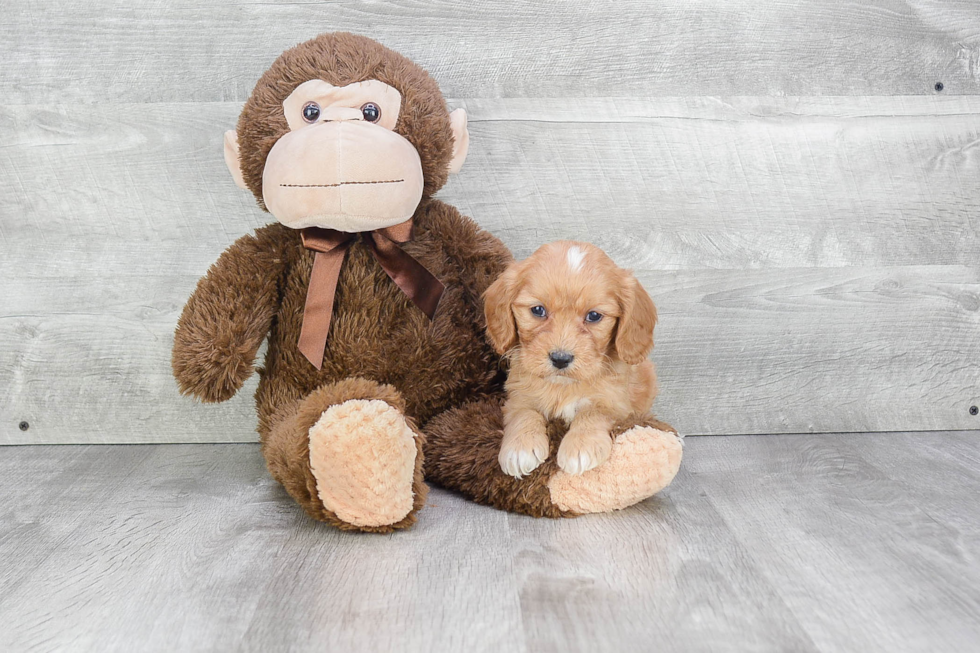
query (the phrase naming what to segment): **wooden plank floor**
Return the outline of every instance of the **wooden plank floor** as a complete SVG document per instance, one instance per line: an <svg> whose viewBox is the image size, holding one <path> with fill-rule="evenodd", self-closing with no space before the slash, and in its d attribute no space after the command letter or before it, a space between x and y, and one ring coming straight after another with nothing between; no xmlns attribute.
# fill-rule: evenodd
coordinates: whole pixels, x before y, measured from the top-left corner
<svg viewBox="0 0 980 653"><path fill-rule="evenodd" d="M307 520L267 475L255 444L0 447L0 651L44 650L631 651L970 651L980 646L980 432L717 437L688 439L683 471L663 495L620 513L560 521L537 520L480 507L436 489L416 528L389 537L343 533Z"/></svg>

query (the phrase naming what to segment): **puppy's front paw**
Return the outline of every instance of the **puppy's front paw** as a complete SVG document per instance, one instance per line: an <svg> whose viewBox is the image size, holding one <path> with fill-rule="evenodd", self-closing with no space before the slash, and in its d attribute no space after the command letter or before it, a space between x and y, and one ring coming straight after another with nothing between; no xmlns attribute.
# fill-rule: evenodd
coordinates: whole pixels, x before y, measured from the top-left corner
<svg viewBox="0 0 980 653"><path fill-rule="evenodd" d="M545 433L526 432L518 434L506 434L501 446L498 459L501 468L505 473L518 479L530 473L546 460L549 452L549 442Z"/></svg>
<svg viewBox="0 0 980 653"><path fill-rule="evenodd" d="M609 459L612 446L612 439L608 432L598 431L569 431L562 440L557 453L557 462L559 467L568 474L581 474L597 467Z"/></svg>

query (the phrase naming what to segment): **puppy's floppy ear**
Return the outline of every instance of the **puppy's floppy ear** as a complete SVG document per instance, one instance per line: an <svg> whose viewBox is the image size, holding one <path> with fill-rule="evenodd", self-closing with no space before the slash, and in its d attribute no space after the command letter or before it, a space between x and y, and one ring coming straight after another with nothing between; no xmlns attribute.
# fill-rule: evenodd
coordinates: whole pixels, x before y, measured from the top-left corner
<svg viewBox="0 0 980 653"><path fill-rule="evenodd" d="M484 308L488 335L491 343L499 354L504 354L517 344L517 328L512 306L517 296L519 289L519 282L520 264L514 261L491 285L484 294Z"/></svg>
<svg viewBox="0 0 980 653"><path fill-rule="evenodd" d="M653 347L653 333L657 318L656 307L645 289L631 273L626 272L621 286L620 301L623 311L618 323L615 339L615 349L621 359L630 364L637 364L646 359Z"/></svg>

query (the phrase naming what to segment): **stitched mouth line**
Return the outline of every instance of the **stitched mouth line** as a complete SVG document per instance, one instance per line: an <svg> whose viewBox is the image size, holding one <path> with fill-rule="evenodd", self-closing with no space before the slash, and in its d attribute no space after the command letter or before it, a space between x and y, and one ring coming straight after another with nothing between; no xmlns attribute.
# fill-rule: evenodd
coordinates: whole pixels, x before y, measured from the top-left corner
<svg viewBox="0 0 980 653"><path fill-rule="evenodd" d="M381 184L399 183L404 181L404 179L398 179L394 180L368 181L353 181L341 182L333 184L280 184L281 187L306 188L324 188L337 187L345 185L358 185Z"/></svg>

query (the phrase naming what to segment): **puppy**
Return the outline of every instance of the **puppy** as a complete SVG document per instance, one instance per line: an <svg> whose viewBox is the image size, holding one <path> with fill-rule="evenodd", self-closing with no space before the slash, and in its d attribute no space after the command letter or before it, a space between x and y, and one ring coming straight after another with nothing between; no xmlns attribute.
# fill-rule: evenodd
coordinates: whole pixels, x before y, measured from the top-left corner
<svg viewBox="0 0 980 653"><path fill-rule="evenodd" d="M579 474L603 464L609 456L612 444L610 429L617 420L649 410L658 391L654 364L646 358L653 347L653 332L657 317L654 303L630 271L617 267L601 249L586 243L561 241L542 246L529 259L513 263L485 292L485 310L488 336L496 350L510 359L510 371L506 386L508 397L504 406L504 435L498 459L503 472L518 478L531 472L547 459L550 447L545 427L549 419L560 418L570 425L557 451L557 465L568 473Z"/></svg>

